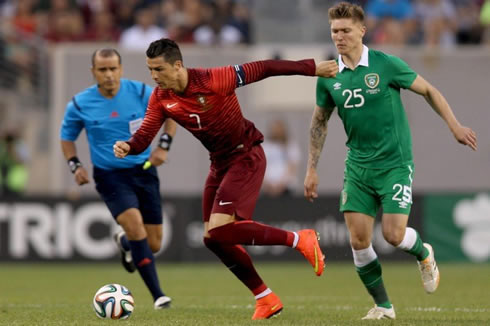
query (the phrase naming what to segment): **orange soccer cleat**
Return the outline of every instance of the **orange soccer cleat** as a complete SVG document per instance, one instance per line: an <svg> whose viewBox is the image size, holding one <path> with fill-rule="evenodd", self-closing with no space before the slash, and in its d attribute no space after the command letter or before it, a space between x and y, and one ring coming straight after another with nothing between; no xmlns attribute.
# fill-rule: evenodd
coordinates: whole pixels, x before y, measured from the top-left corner
<svg viewBox="0 0 490 326"><path fill-rule="evenodd" d="M322 275L325 265L324 261L325 257L322 252L318 241L320 236L312 229L308 229L304 230L298 231L299 240L296 248L309 262L313 267L316 274L318 276Z"/></svg>
<svg viewBox="0 0 490 326"><path fill-rule="evenodd" d="M254 315L252 316L252 320L268 319L272 317L275 317L279 315L283 309L283 305L278 296L273 293L271 293L266 296L257 300Z"/></svg>

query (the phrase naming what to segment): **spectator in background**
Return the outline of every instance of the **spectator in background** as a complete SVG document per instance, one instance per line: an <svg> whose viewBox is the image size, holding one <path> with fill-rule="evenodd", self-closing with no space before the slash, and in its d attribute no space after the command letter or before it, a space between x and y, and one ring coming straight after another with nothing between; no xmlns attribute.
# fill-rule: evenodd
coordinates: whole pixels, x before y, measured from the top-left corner
<svg viewBox="0 0 490 326"><path fill-rule="evenodd" d="M231 16L229 24L235 27L239 30L242 35L241 39L242 43L247 43L247 44L251 42L250 33L250 25L249 23L250 19L250 15L248 7L246 1L242 0L238 1L235 1L233 5Z"/></svg>
<svg viewBox="0 0 490 326"><path fill-rule="evenodd" d="M138 5L144 1L141 0L129 0L120 2L117 7L116 12L117 23L120 28L124 30L134 25L135 22L134 17L134 12Z"/></svg>
<svg viewBox="0 0 490 326"><path fill-rule="evenodd" d="M227 23L229 17L225 12L221 11L216 3L213 2L206 4L205 9L206 14L204 20L205 20L204 24L199 27L195 30L193 35L196 43L204 45L215 45L236 44L242 42L242 35L239 29Z"/></svg>
<svg viewBox="0 0 490 326"><path fill-rule="evenodd" d="M170 38L181 43L189 43L194 42L194 32L203 22L206 16L207 6L201 4L201 0L185 0L181 1L173 0L169 0L162 2L161 11L161 15L167 29Z"/></svg>
<svg viewBox="0 0 490 326"><path fill-rule="evenodd" d="M480 15L480 22L482 26L484 29L483 35L483 39L485 43L490 44L490 0L485 0L481 8Z"/></svg>
<svg viewBox="0 0 490 326"><path fill-rule="evenodd" d="M15 2L4 4L8 7L3 12L4 16L1 21L2 25L3 42L1 52L1 56L4 61L0 61L0 67L2 71L1 81L1 85L8 88L20 87L24 90L29 91L35 83L35 66L37 53L33 51L31 43L27 41L32 39L37 31L37 21L34 8L35 4L35 0L20 0Z"/></svg>
<svg viewBox="0 0 490 326"><path fill-rule="evenodd" d="M440 45L445 47L452 46L456 43L456 38L455 36L457 27L456 12L454 6L450 0L417 0L415 6L416 16L419 22L418 26L422 27L423 42L425 45L432 46L436 46Z"/></svg>
<svg viewBox="0 0 490 326"><path fill-rule="evenodd" d="M476 0L461 0L454 2L456 8L457 16L457 32L456 36L458 45L459 44L465 45L470 44L480 44L482 36L482 29L478 19L480 10L480 7Z"/></svg>
<svg viewBox="0 0 490 326"><path fill-rule="evenodd" d="M152 7L148 6L143 6L138 8L135 14L136 20L136 24L122 32L120 40L120 46L125 49L144 51L152 41L162 38L167 37L168 34L166 30L156 25L156 14Z"/></svg>
<svg viewBox="0 0 490 326"><path fill-rule="evenodd" d="M121 2L123 1L107 0L78 0L77 2L79 6L83 19L85 26L92 26L95 19L95 16L99 13L106 12L110 12L114 17L118 7L123 5L121 4L128 1Z"/></svg>
<svg viewBox="0 0 490 326"><path fill-rule="evenodd" d="M77 8L77 1L75 0L37 0L37 4L38 4L37 8L41 11L47 11L55 13L61 11L69 10L72 9Z"/></svg>
<svg viewBox="0 0 490 326"><path fill-rule="evenodd" d="M110 11L105 10L96 13L93 17L92 22L84 36L84 41L105 42L117 42L120 36L120 32L119 28L115 24L115 19L113 15Z"/></svg>
<svg viewBox="0 0 490 326"><path fill-rule="evenodd" d="M28 171L26 165L29 158L29 153L25 144L19 135L13 130L8 131L0 137L0 193L2 197L17 196L24 194L28 179Z"/></svg>
<svg viewBox="0 0 490 326"><path fill-rule="evenodd" d="M37 21L34 8L37 0L19 0L15 2L15 7L13 16L11 18L11 23L17 31L23 34L23 36L28 38L37 32Z"/></svg>
<svg viewBox="0 0 490 326"><path fill-rule="evenodd" d="M122 29L127 29L135 24L135 13L139 8L144 7L149 7L154 11L158 11L160 0L128 0L121 1L115 0L117 5L115 9L117 21L117 25ZM166 2L170 0L161 0L162 2ZM91 1L97 1L93 0Z"/></svg>
<svg viewBox="0 0 490 326"><path fill-rule="evenodd" d="M297 172L300 161L300 149L297 143L291 139L285 122L279 119L272 121L269 125L268 134L263 146L267 161L267 163L262 190L266 194L273 197L277 197L285 195L291 195L294 186L297 180Z"/></svg>
<svg viewBox="0 0 490 326"><path fill-rule="evenodd" d="M63 10L51 12L48 15L48 30L44 37L48 41L53 43L82 41L84 28L83 19L80 11L73 9L66 9L68 10Z"/></svg>
<svg viewBox="0 0 490 326"><path fill-rule="evenodd" d="M367 38L368 42L379 44L388 44L401 45L410 41L415 27L414 10L411 1L407 0L369 0L366 5L366 13L367 17L366 24L368 33Z"/></svg>

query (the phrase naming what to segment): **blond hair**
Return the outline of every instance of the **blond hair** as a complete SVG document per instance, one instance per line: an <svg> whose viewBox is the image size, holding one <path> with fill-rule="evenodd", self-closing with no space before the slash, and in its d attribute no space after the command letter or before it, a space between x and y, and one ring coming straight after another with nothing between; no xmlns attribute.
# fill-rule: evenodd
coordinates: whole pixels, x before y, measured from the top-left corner
<svg viewBox="0 0 490 326"><path fill-rule="evenodd" d="M364 23L364 10L358 5L346 2L340 2L328 10L329 21L336 19L345 19L343 18L351 19L358 22Z"/></svg>

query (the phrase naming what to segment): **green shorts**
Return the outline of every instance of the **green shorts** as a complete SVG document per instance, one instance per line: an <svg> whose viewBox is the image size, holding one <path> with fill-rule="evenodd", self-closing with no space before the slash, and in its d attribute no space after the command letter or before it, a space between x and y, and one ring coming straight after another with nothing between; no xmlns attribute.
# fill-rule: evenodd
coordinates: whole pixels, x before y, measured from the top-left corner
<svg viewBox="0 0 490 326"><path fill-rule="evenodd" d="M412 187L414 167L413 162L404 166L386 169L367 169L351 163L347 162L345 167L344 176L344 186L341 194L340 203L340 212L350 211L362 213L375 217L381 205L384 213L402 214L409 215L412 203Z"/></svg>

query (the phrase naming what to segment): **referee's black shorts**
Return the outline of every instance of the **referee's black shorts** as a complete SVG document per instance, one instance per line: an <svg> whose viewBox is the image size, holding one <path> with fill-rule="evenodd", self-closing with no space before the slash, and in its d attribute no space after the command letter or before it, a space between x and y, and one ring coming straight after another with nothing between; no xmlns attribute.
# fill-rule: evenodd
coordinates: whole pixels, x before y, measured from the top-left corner
<svg viewBox="0 0 490 326"><path fill-rule="evenodd" d="M161 199L159 187L159 180L156 168L152 166L145 171L140 164L132 168L110 170L106 170L94 167L93 171L93 175L97 190L106 204L115 219L126 210L130 208L135 208L139 209L142 215L144 224L162 224L162 216Z"/></svg>

